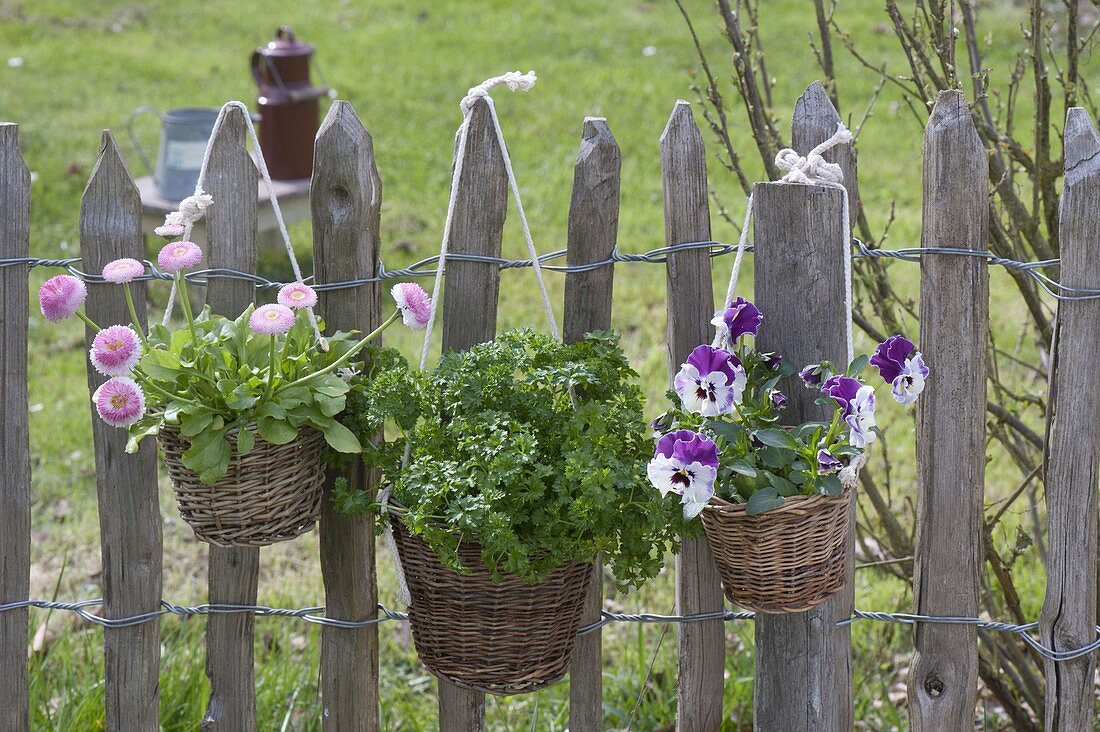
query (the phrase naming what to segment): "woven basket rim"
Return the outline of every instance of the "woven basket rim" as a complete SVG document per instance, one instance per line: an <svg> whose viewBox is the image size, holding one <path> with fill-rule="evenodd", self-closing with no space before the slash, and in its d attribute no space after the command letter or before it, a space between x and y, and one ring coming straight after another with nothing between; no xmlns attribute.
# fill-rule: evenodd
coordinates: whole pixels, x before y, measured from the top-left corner
<svg viewBox="0 0 1100 732"><path fill-rule="evenodd" d="M714 495L702 510L727 514L743 514L746 519L760 519L772 515L804 510L822 502L842 502L847 501L853 489L846 486L838 496L833 497L818 493L810 495L799 495L786 497L783 503L778 507L759 514L751 515L747 514L747 503L738 503L727 501Z"/></svg>

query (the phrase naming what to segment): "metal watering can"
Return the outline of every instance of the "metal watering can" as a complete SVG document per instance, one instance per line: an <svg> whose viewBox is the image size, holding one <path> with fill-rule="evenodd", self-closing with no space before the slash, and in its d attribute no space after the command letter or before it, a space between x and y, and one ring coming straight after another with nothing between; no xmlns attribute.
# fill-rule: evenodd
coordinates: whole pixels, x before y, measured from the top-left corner
<svg viewBox="0 0 1100 732"><path fill-rule="evenodd" d="M127 122L128 133L135 148L149 174L153 176L158 196L170 201L178 201L194 193L205 151L219 113L217 108L181 108L162 113L158 108L143 105L134 111ZM144 113L154 114L162 120L162 126L156 168L152 166L134 131L134 121Z"/></svg>

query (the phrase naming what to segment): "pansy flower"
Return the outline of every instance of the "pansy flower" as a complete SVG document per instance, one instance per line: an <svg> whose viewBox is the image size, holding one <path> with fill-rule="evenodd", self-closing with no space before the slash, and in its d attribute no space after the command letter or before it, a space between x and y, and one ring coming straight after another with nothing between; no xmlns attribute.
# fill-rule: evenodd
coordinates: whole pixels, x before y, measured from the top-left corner
<svg viewBox="0 0 1100 732"><path fill-rule="evenodd" d="M681 430L665 435L659 440L654 457L647 466L647 474L650 481L664 496L673 493L680 496L685 518L690 519L698 515L713 496L718 464L718 452L716 444L707 436L688 430Z"/></svg>
<svg viewBox="0 0 1100 732"><path fill-rule="evenodd" d="M923 390L929 371L920 352L915 350L914 343L903 336L895 335L878 345L869 363L877 367L882 378L893 386L892 393L895 400L903 405L915 402Z"/></svg>
<svg viewBox="0 0 1100 732"><path fill-rule="evenodd" d="M821 474L830 474L838 472L843 466L842 462L834 456L827 450L823 449L819 449L817 454L818 466L818 472Z"/></svg>
<svg viewBox="0 0 1100 732"><path fill-rule="evenodd" d="M799 372L799 378L804 382L807 387L816 387L822 384L824 368L822 364L811 364Z"/></svg>
<svg viewBox="0 0 1100 732"><path fill-rule="evenodd" d="M788 403L788 397L780 391L773 391L770 396L770 399L773 407L778 410L784 409Z"/></svg>
<svg viewBox="0 0 1100 732"><path fill-rule="evenodd" d="M872 428L876 427L875 414L875 399L873 387L864 384L858 391L849 406L849 414L843 419L849 428L849 443L854 447L862 449L875 440L876 435Z"/></svg>
<svg viewBox="0 0 1100 732"><path fill-rule="evenodd" d="M681 400L684 408L688 411L710 417L731 413L735 404L740 404L746 384L747 375L738 358L727 351L704 344L695 348L674 379L674 388Z"/></svg>
<svg viewBox="0 0 1100 732"><path fill-rule="evenodd" d="M743 297L739 297L729 304L725 311L716 314L711 322L724 337L727 343L731 344L744 335L756 336L763 317L758 308Z"/></svg>

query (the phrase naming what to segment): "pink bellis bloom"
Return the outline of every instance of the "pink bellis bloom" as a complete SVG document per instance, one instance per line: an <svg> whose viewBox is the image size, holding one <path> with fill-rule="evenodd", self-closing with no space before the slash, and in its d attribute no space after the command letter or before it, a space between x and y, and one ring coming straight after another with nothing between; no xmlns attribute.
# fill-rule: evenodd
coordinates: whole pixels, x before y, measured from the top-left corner
<svg viewBox="0 0 1100 732"><path fill-rule="evenodd" d="M747 379L747 375L738 358L727 351L704 344L696 347L689 356L674 379L674 388L687 411L709 417L731 413L734 405L741 403Z"/></svg>
<svg viewBox="0 0 1100 732"><path fill-rule="evenodd" d="M718 450L714 442L707 436L688 430L681 430L664 435L658 442L654 457L647 466L647 475L650 481L664 496L670 493L680 495L685 518L690 519L698 515L713 496L718 464Z"/></svg>
<svg viewBox="0 0 1100 732"><path fill-rule="evenodd" d="M164 238L169 238L182 235L186 230L184 225L180 223L167 223L166 223L153 229L155 234Z"/></svg>
<svg viewBox="0 0 1100 732"><path fill-rule="evenodd" d="M114 377L128 376L140 360L142 353L142 349L139 336L133 329L122 325L115 325L103 329L95 335L89 355L90 361L97 371L104 375Z"/></svg>
<svg viewBox="0 0 1100 732"><path fill-rule="evenodd" d="M395 301L398 308L401 312L404 324L415 331L424 328L430 320L432 312L432 303L430 297L423 288L414 283L399 283L392 288L391 294Z"/></svg>
<svg viewBox="0 0 1100 732"><path fill-rule="evenodd" d="M52 322L58 322L75 314L84 303L87 296L87 289L82 280L69 275L58 275L47 280L41 287L39 291L39 297L41 312L46 319Z"/></svg>
<svg viewBox="0 0 1100 732"><path fill-rule="evenodd" d="M267 304L261 306L254 311L249 320L249 327L255 332L262 335L275 335L287 333L293 326L295 322L295 316L293 311L285 305L277 304Z"/></svg>
<svg viewBox="0 0 1100 732"><path fill-rule="evenodd" d="M195 243L188 241L177 241L166 244L158 254L158 264L161 270L168 273L178 273L184 270L193 268L201 262L203 257L202 249Z"/></svg>
<svg viewBox="0 0 1100 732"><path fill-rule="evenodd" d="M284 286L279 290L277 299L278 303L284 306L295 309L314 307L318 301L317 293L310 287L302 283L292 283Z"/></svg>
<svg viewBox="0 0 1100 732"><path fill-rule="evenodd" d="M109 283L120 284L130 283L136 278L144 274L144 266L140 261L130 258L121 258L110 262L104 266L102 273L103 279Z"/></svg>
<svg viewBox="0 0 1100 732"><path fill-rule="evenodd" d="M145 410L145 397L140 387L133 379L126 377L115 377L102 384L94 393L92 398L98 414L103 421L112 426L120 428L129 426L141 418Z"/></svg>

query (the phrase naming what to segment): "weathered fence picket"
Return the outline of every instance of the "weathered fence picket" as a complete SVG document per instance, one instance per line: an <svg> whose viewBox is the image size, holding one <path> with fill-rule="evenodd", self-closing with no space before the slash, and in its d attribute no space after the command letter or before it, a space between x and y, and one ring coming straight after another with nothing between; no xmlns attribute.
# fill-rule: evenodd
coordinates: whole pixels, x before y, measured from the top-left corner
<svg viewBox="0 0 1100 732"><path fill-rule="evenodd" d="M759 183L753 187L755 303L764 316L758 340L761 350L778 352L787 361L800 365L827 360L836 365L847 364L851 357L848 348L851 304L846 297L846 252L850 244L842 225L843 192L832 186ZM839 732L851 729L848 627L836 628L836 621L850 616L851 596L844 592L822 605L803 613L756 616L754 726L761 730L826 730ZM826 96L811 87L803 96L791 121L794 147L801 154L835 134L839 117ZM815 404L818 393L804 388L796 375L782 381L779 388L790 399L781 420L787 425L830 418L833 409ZM835 149L829 153L846 156L845 151Z"/></svg>
<svg viewBox="0 0 1100 732"><path fill-rule="evenodd" d="M1060 301L1058 310L1054 376L1050 388L1050 428L1047 436L1046 493L1049 533L1046 597L1040 623L1043 644L1060 651L1083 647L1095 638L1096 613L1097 487L1100 480L1100 394L1095 387L1100 380L1100 300ZM1062 283L1068 287L1089 288L1100 282L1100 217L1100 136L1084 108L1069 109L1064 131L1065 185L1061 200L1059 233ZM1088 729L1094 722L1095 654L1070 661L1046 661L1046 729L1067 732Z"/></svg>
<svg viewBox="0 0 1100 732"><path fill-rule="evenodd" d="M704 144L689 103L678 100L660 139L664 200L666 245L710 240L711 233ZM678 625L679 682L678 687L677 729L686 732L717 730L722 718L725 647L723 622L719 619ZM710 341L714 306L710 260L706 248L671 253L666 261L667 333L670 382L694 347ZM724 609L724 599L714 558L705 538L685 539L676 561L676 611L681 614L705 613Z"/></svg>
<svg viewBox="0 0 1100 732"><path fill-rule="evenodd" d="M914 588L915 612L920 614L975 617L979 608L986 427L985 419L988 334L988 268L984 258L968 256L931 256L921 259L920 347L933 376L917 407L917 452L918 484ZM960 91L940 92L925 129L921 246L984 250L988 239L988 161L965 98ZM977 629L971 625L917 624L915 632L915 651L908 675L909 721L914 732L969 728L973 725L977 691Z"/></svg>
<svg viewBox="0 0 1100 732"><path fill-rule="evenodd" d="M311 190L315 280L318 284L374 276L379 261L381 182L375 162L372 139L349 102L336 101L330 109L317 134ZM379 479L375 471L366 471L360 460L352 460L347 470L330 472L320 518L321 567L325 586L326 615L347 620L366 620L377 615L374 518L369 516L349 517L338 511L330 499L335 478L342 474L349 482L349 488L375 493ZM356 629L322 628L321 676L324 729L333 732L373 732L378 729L378 628L374 625ZM381 286L376 283L358 288L328 292L320 301L319 311L329 331L354 329L367 334L381 323Z"/></svg>
<svg viewBox="0 0 1100 732"><path fill-rule="evenodd" d="M0 268L0 441L0 603L27 601L29 593L31 534L29 417L28 410L28 281L26 267ZM18 146L18 125L3 122L0 126L0 258L21 258L29 255L30 175ZM28 676L27 661L28 613L26 608L0 614L0 668L5 669L6 679L0 686L0 730L29 730Z"/></svg>
<svg viewBox="0 0 1100 732"><path fill-rule="evenodd" d="M162 537L157 478L155 441L144 441L134 455L124 452L128 435L97 418L92 407L92 424L101 538L104 614L111 619L159 610L162 586ZM144 259L139 195L111 133L104 131L100 151L82 198L79 222L82 267L85 272L99 273L109 261L123 257ZM105 629L105 686L107 730L158 730L160 637L158 619L138 626ZM85 312L94 322L103 325L131 322L126 304L114 284L89 284ZM144 282L132 284L138 318L144 317L146 299ZM89 363L87 369L90 393L106 380ZM89 349L95 333L86 328L86 339Z"/></svg>
<svg viewBox="0 0 1100 732"><path fill-rule="evenodd" d="M985 257L942 252L921 259L920 347L932 373L917 410L918 501L914 591L915 611L925 616L977 616L982 557L989 265ZM1097 617L1097 485L1100 480L1100 300L1060 301L1050 390L1046 474L1050 551L1046 597L1040 624L1042 643L1062 652L1093 642ZM843 192L835 186L772 183L754 186L755 301L765 316L758 344L801 366L825 358L840 366L850 360L849 243L842 225ZM853 612L851 559L843 592L809 613L756 616L754 729L847 731L853 727L849 629L836 626ZM125 454L126 432L92 419L103 561L103 615L114 619L160 609L162 547L155 444L147 439L135 455ZM317 134L311 198L316 284L371 277L379 270L381 186L371 137L349 103L336 101ZM0 605L28 599L30 571L30 450L27 432L27 273L21 262L0 268ZM962 93L941 92L925 129L922 247L985 250L988 238L987 159ZM978 631L973 624L917 623L908 683L910 726L915 731L970 729L977 701ZM256 271L257 170L247 150L244 111L227 106L215 127L204 186L216 203L206 213L208 267ZM508 194L504 161L486 101L472 102L450 239L450 253L500 257ZM1065 123L1065 187L1060 215L1061 281L1068 288L1099 288L1100 135L1084 109L1072 108ZM585 118L569 210L567 264L605 261L615 252L619 212L621 153L605 118ZM376 732L380 727L378 628L323 628L319 671L325 732ZM108 131L80 205L81 270L93 274L118 257L144 258L138 192ZM373 519L343 516L331 505L332 471L318 528L327 617L368 621L378 614ZM208 615L206 669L212 688L201 729L221 732L257 730L252 613L233 612ZM660 138L667 246L711 239L704 144L688 103L678 101ZM159 620L105 631L106 729L158 730ZM725 624L719 619L679 624L677 731L710 732L723 726ZM668 358L671 375L696 345L710 341L714 304L709 250L699 247L669 253L666 268ZM442 350L465 349L496 336L500 269L496 263L449 260L442 304ZM16 125L0 123L0 259L29 256L30 177L19 150ZM1095 653L1070 661L1046 661L1046 728L1077 732L1094 724ZM0 688L0 730L29 731L26 608L0 611L0 665L9 674ZM564 339L570 343L611 325L614 267L609 264L565 278ZM602 641L599 631L577 639L570 675L570 730L595 732L603 728ZM726 602L706 539L688 540L677 558L676 611L682 615L722 610ZM259 549L209 547L209 602L253 606L258 596ZM324 292L319 309L328 329L368 331L383 319L383 283ZM841 117L817 82L798 99L792 120L792 146L802 155L835 133ZM485 726L484 694L439 681L439 730L477 732ZM236 317L256 296L251 281L214 278L205 291L214 311ZM86 313L102 325L129 322L128 309L112 285L90 283ZM780 387L789 398L785 423L825 416L813 393L791 376ZM860 210L855 149L848 143L825 153L844 170L852 223ZM603 600L601 571L594 573L583 622L598 621ZM379 478L356 463L343 470L353 487L374 493ZM145 318L145 283L133 283L139 318ZM90 390L104 380L88 367Z"/></svg>
<svg viewBox="0 0 1100 732"><path fill-rule="evenodd" d="M473 254L500 257L507 204L507 180L503 158L487 103L480 99L473 103L468 122L467 139L450 235L449 252L455 254ZM498 267L490 263L453 261L446 266L447 281L444 290L442 347L444 351L466 349L495 338L500 275ZM441 732L474 732L484 727L484 694L439 680L439 724Z"/></svg>
<svg viewBox="0 0 1100 732"><path fill-rule="evenodd" d="M222 110L211 136L209 163L203 188L216 202L206 212L208 239L207 253L210 267L255 272L258 261L256 226L258 211L257 189L258 173L246 147L246 121L242 109L227 106ZM207 621L206 672L211 684L210 698L202 724L203 732L250 732L257 728L254 677L254 617L249 613L211 614ZM209 602L213 604L255 605L258 591L259 548L209 546ZM207 303L215 313L234 318L253 302L255 291L251 283L226 279L212 280L207 289Z"/></svg>
<svg viewBox="0 0 1100 732"><path fill-rule="evenodd" d="M608 259L616 246L619 213L621 152L605 118L587 117L583 124L581 144L574 170L574 179L568 226L567 265L580 265ZM566 344L580 341L587 332L611 329L614 267L608 265L585 272L567 273L565 284L563 337ZM602 660L602 634L598 631L577 638L570 670L570 729L576 732L598 731L603 729ZM597 558L581 623L588 624L600 620L603 603L602 563Z"/></svg>

